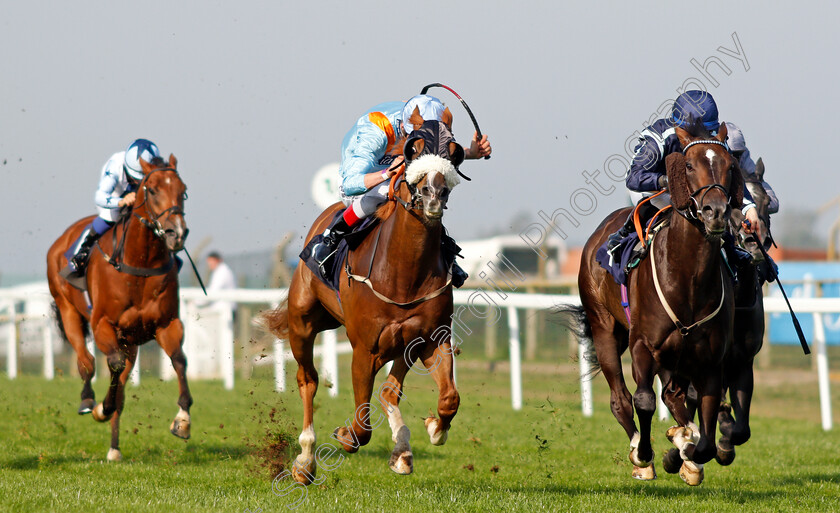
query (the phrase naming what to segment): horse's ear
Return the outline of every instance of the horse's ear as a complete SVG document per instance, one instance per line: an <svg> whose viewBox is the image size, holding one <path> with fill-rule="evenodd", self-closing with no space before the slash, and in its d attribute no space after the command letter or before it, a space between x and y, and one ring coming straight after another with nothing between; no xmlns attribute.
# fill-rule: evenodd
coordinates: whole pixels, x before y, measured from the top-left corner
<svg viewBox="0 0 840 513"><path fill-rule="evenodd" d="M691 137L689 133L680 126L675 127L675 132L679 139L680 143L683 148L688 145L691 141Z"/></svg>
<svg viewBox="0 0 840 513"><path fill-rule="evenodd" d="M755 174L758 179L763 182L764 181L764 177L765 167L762 158L759 158L757 162L756 163Z"/></svg>
<svg viewBox="0 0 840 513"><path fill-rule="evenodd" d="M728 133L727 127L725 122L720 122L719 130L717 136L714 138L720 142L725 142L727 138L727 131Z"/></svg>
<svg viewBox="0 0 840 513"><path fill-rule="evenodd" d="M177 160L174 154L170 154L169 159L169 167L172 169L177 169Z"/></svg>
<svg viewBox="0 0 840 513"><path fill-rule="evenodd" d="M143 174L148 174L152 169L152 168L148 162L147 162L142 158L140 158L139 161Z"/></svg>
<svg viewBox="0 0 840 513"><path fill-rule="evenodd" d="M731 168L731 178L729 190L730 200L730 205L733 210L740 210L743 205L745 182L743 173L737 160L733 159L733 165Z"/></svg>
<svg viewBox="0 0 840 513"><path fill-rule="evenodd" d="M452 131L452 127L453 117L451 112L448 107L446 107L442 115L441 121L449 128L450 132Z"/></svg>
<svg viewBox="0 0 840 513"><path fill-rule="evenodd" d="M462 164L465 158L465 152L462 146L455 142L450 142L449 144L450 160L453 166L457 168Z"/></svg>
<svg viewBox="0 0 840 513"><path fill-rule="evenodd" d="M684 209L688 207L691 200L691 195L686 176L686 165L685 156L681 153L672 153L666 157L665 161L668 181L668 187L671 197L672 204L678 209Z"/></svg>
<svg viewBox="0 0 840 513"><path fill-rule="evenodd" d="M425 141L420 137L412 137L408 138L404 144L403 150L403 154L406 162L410 162L418 155L422 152L425 146Z"/></svg>
<svg viewBox="0 0 840 513"><path fill-rule="evenodd" d="M409 123L413 124L413 129L416 130L420 128L423 125L424 121L419 111L419 107L416 107L409 118Z"/></svg>

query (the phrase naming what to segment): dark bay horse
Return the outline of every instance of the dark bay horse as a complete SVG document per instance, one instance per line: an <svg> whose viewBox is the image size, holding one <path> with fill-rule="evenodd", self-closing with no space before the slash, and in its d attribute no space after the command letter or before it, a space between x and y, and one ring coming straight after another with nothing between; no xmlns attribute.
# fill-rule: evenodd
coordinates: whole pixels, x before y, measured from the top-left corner
<svg viewBox="0 0 840 513"><path fill-rule="evenodd" d="M138 346L154 338L170 358L178 378L180 391L179 411L169 429L174 435L186 439L190 436L190 408L192 401L186 378L186 359L181 347L183 340L183 327L179 317L178 272L174 253L183 249L188 230L184 220L185 186L176 169L177 161L171 154L168 163L157 157L150 163L140 160L144 176L139 183L132 212L102 236L92 250L86 273L86 283L90 306L84 292L70 285L59 273L67 263L65 253L94 217L80 219L64 232L50 248L47 257L47 275L61 333L72 345L76 353L78 369L84 383L79 414L90 413L99 422L111 421L111 446L106 458L110 461L120 460L119 439L119 420L124 404L124 386L137 356ZM96 405L91 382L95 369L93 355L86 349L85 336L90 328L97 346L106 357L111 376L108 391L102 403Z"/></svg>
<svg viewBox="0 0 840 513"><path fill-rule="evenodd" d="M749 417L754 385L754 360L762 346L765 329L765 321L762 284L755 266L739 271L739 278L734 288L735 306L733 340L724 359L723 374L723 399L718 417L719 428L721 435L717 445L716 461L722 465L730 465L735 459L735 446L745 444L751 436ZM769 248L770 240L769 229L770 223L769 212L770 198L763 186L764 162L759 158L754 175L742 175L756 205L764 247ZM730 221L730 227L741 247L750 252L758 265L768 265L757 245L756 235L746 233L742 224L743 217L739 209L734 209ZM663 461L666 470L678 470L681 461L678 452L672 449ZM687 397L689 410L693 412L696 407L696 391L690 390ZM728 394L730 403L725 403Z"/></svg>
<svg viewBox="0 0 840 513"><path fill-rule="evenodd" d="M304 484L312 483L316 472L315 440L313 399L318 388L318 374L313 363L313 346L316 333L344 325L353 348L352 369L355 409L345 425L336 429L332 436L351 454L370 441L373 428L387 419L395 445L388 465L399 475L413 472L413 457L409 443L410 433L402 418L399 407L404 378L416 359L420 359L439 388L437 415L425 419L425 427L434 446L445 443L452 419L457 413L460 399L453 380L453 350L450 338L453 303L450 268L445 265L441 250L442 218L451 189L459 182L454 170L463 159L463 149L453 141L445 114L443 122L422 120L416 110L410 121L429 130L415 130L411 138L401 144L406 163L404 179L391 178L394 201L385 203L377 214L383 220L348 256L342 274L339 295L325 285L303 264L297 267L290 285L288 297L277 309L263 314L261 323L279 338L288 339L298 365L297 380L304 409L303 427L299 440L302 450L292 469L293 479ZM394 363L389 375L376 394L383 410L375 413L370 404L376 372L390 360ZM338 202L320 215L307 236L307 242L326 228L333 216L345 206ZM427 138L430 131L442 134L438 141ZM369 274L368 279L347 277L351 274Z"/></svg>
<svg viewBox="0 0 840 513"><path fill-rule="evenodd" d="M721 367L724 354L732 335L734 301L731 280L725 275L719 241L727 226L732 209L742 202L743 180L725 146L726 128L722 123L718 135L712 138L698 122L686 129L676 127L684 151L667 157L668 181L673 209L668 225L660 230L650 242L648 257L631 273L628 281L630 313L629 325L621 304L619 286L595 260L596 251L627 217L629 209L619 210L608 216L586 243L582 254L579 284L582 307L561 307L559 311L573 315L581 341L597 360L610 387L612 411L631 441L630 459L634 466L633 477L640 479L655 479L650 423L655 411L654 376L658 374L663 382L663 399L679 425L668 429L668 437L680 451L683 462L680 474L688 484L697 485L703 480L703 465L715 456L715 432L721 393ZM699 427L693 423L685 404L685 396L690 383L699 391ZM638 388L632 396L627 388L621 365L621 354L629 348L632 359L632 374ZM634 419L634 406L640 422L637 429Z"/></svg>

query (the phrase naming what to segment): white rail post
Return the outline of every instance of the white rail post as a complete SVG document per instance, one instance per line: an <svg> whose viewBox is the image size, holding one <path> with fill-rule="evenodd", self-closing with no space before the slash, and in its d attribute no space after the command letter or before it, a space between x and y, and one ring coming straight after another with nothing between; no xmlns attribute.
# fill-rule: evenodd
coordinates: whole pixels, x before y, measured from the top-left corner
<svg viewBox="0 0 840 513"><path fill-rule="evenodd" d="M140 386L140 347L138 347L135 362L130 373L129 378L133 386Z"/></svg>
<svg viewBox="0 0 840 513"><path fill-rule="evenodd" d="M9 311L8 315L7 344L7 372L9 379L15 379L17 376L18 361L17 354L17 341L16 318L15 304L14 301L9 301L7 306Z"/></svg>
<svg viewBox="0 0 840 513"><path fill-rule="evenodd" d="M823 317L823 313L813 312L814 324L814 339L816 347L816 357L820 397L822 427L826 431L832 430L832 417L830 393L829 382L829 371Z"/></svg>
<svg viewBox="0 0 840 513"><path fill-rule="evenodd" d="M234 340L233 321L232 310L225 308L220 312L220 355L221 373L223 377L224 387L227 391L234 389L235 368L234 355Z"/></svg>
<svg viewBox="0 0 840 513"><path fill-rule="evenodd" d="M322 333L322 373L332 384L328 391L330 397L338 397L338 373L337 350L337 335L335 330L329 330Z"/></svg>
<svg viewBox="0 0 840 513"><path fill-rule="evenodd" d="M95 344L92 333L86 336L86 347L88 351L93 357L93 363L94 375L91 380L92 383L95 383L99 374L96 363L96 349ZM92 332L92 328L90 328L91 331Z"/></svg>
<svg viewBox="0 0 840 513"><path fill-rule="evenodd" d="M591 363L586 357L584 345L578 342L578 352L581 398L581 404L582 412L585 417L593 417L593 411Z"/></svg>
<svg viewBox="0 0 840 513"><path fill-rule="evenodd" d="M512 406L514 410L521 410L522 406L522 389L521 366L521 352L519 332L519 322L517 309L513 306L508 306L509 345L510 357L511 389L511 396Z"/></svg>
<svg viewBox="0 0 840 513"><path fill-rule="evenodd" d="M285 344L280 338L275 338L273 346L273 350L275 373L275 389L279 392L286 392L286 386L285 355Z"/></svg>
<svg viewBox="0 0 840 513"><path fill-rule="evenodd" d="M43 364L43 375L48 380L54 379L54 372L55 370L53 348L53 330L49 316L45 318L43 336L44 351Z"/></svg>
<svg viewBox="0 0 840 513"><path fill-rule="evenodd" d="M669 414L667 407L662 399L662 393L663 385L659 377L660 376L655 376L654 383L654 388L657 399L657 403L658 417L660 421L667 421Z"/></svg>

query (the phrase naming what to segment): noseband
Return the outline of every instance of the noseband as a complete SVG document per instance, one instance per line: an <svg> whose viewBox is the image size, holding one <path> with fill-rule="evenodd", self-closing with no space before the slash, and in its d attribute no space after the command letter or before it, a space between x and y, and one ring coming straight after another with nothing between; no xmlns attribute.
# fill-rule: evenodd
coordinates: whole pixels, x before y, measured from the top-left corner
<svg viewBox="0 0 840 513"><path fill-rule="evenodd" d="M132 213L143 225L151 230L159 238L163 239L168 231L173 230L164 230L159 219L168 213L167 218L172 215L185 215L184 211L180 206L175 205L156 214L152 210L150 206L146 205L146 200L148 192L145 182L154 172L161 171L172 171L178 174L176 169L167 167L155 169L145 175L139 186L144 192L143 202L132 209ZM150 219L144 218L136 212L137 208L143 205Z"/></svg>

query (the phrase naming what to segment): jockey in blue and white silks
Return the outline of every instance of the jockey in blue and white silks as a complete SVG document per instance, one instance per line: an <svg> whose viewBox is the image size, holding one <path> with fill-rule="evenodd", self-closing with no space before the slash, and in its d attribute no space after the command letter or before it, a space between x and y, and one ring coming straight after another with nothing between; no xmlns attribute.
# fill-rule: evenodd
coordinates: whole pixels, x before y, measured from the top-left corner
<svg viewBox="0 0 840 513"><path fill-rule="evenodd" d="M418 95L405 102L386 102L373 107L360 117L343 139L339 172L341 178L340 193L342 200L348 207L337 221L324 232L324 243L316 245L313 250L314 259L322 265L334 251L340 241L357 222L373 213L387 198L389 182L404 157L391 155L395 144L415 129L411 123L403 123L417 109L423 119L441 121L446 108L438 98L428 95ZM492 150L486 135L479 140L474 136L469 149L465 149L465 158L475 159L490 155Z"/></svg>
<svg viewBox="0 0 840 513"><path fill-rule="evenodd" d="M102 168L98 187L95 193L94 199L99 215L83 233L78 242L71 248L72 254L67 258L72 271L79 274L83 273L91 249L96 240L121 218L121 208L133 206L136 187L143 177L143 172L139 163L140 157L147 162L160 155L157 146L149 140L137 139L124 151L113 154Z"/></svg>
<svg viewBox="0 0 840 513"><path fill-rule="evenodd" d="M635 205L642 199L650 196L663 189L667 189L667 177L665 165L665 159L669 154L682 151L682 147L675 130L676 126L685 127L690 119L702 120L704 126L712 135L716 135L720 126L717 106L711 94L704 91L690 90L681 94L674 102L671 118L657 120L642 132L632 161L625 180L632 201ZM608 248L610 252L618 248L621 240L631 234L634 229L632 213L621 229L609 237ZM752 197L745 186L742 211L753 227L759 226L757 214ZM649 202L660 209L670 204L670 195L666 192Z"/></svg>

